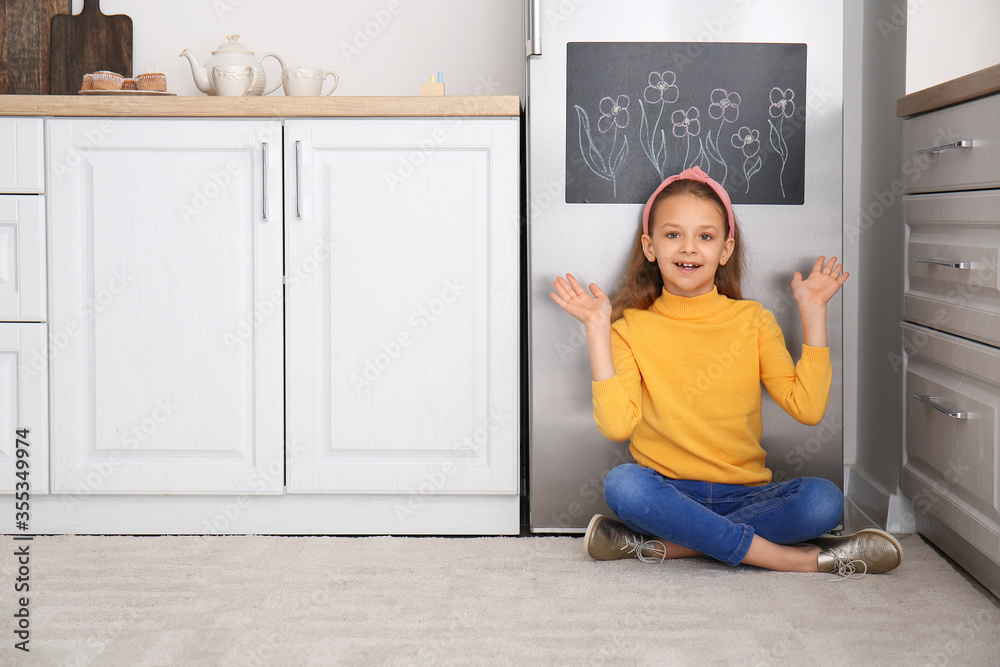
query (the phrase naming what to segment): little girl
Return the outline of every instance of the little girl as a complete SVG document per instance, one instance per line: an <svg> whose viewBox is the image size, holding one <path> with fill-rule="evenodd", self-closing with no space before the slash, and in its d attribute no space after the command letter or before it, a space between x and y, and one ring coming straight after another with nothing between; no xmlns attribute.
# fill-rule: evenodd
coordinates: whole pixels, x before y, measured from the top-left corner
<svg viewBox="0 0 1000 667"><path fill-rule="evenodd" d="M827 304L849 277L835 258L819 257L806 280L796 271L791 284L803 325L803 349L798 365L791 359L775 317L759 303L742 299L740 284L742 261L739 235L727 191L696 166L666 179L650 196L643 211L642 224L613 303L593 282L588 294L571 274L555 279L553 300L585 325L591 359L594 418L602 434L614 440L630 439L630 450L637 463L617 466L603 483L606 502L621 522L597 514L591 521L584 540L588 554L602 560L637 557L645 562L704 555L732 565L746 563L771 570L836 573L842 576L890 571L902 560L901 546L890 534L870 528L846 537L815 539L837 526L845 501L837 485L822 478L800 478L773 484L761 444L761 382L778 405L803 424L818 424L825 414L832 375L826 329Z"/></svg>

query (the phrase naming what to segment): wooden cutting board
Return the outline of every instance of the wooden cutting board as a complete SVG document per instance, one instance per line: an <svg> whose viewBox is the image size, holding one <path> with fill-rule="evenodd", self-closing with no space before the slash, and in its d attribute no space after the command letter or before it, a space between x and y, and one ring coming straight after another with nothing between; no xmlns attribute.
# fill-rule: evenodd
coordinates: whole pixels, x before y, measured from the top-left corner
<svg viewBox="0 0 1000 667"><path fill-rule="evenodd" d="M72 0L0 0L0 94L48 94L50 89L50 22L56 14L70 14L72 10Z"/></svg>
<svg viewBox="0 0 1000 667"><path fill-rule="evenodd" d="M131 18L125 15L107 16L101 13L98 0L85 0L81 14L53 17L51 24L51 80L50 93L55 94L75 94L81 87L84 74L104 70L116 72L127 77L132 77L132 53L133 27Z"/></svg>

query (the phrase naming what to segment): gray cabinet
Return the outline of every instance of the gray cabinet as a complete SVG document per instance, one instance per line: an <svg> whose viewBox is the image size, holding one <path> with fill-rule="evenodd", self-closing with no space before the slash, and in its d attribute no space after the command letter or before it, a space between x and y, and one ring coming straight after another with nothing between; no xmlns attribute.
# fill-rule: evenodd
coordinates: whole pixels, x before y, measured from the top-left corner
<svg viewBox="0 0 1000 667"><path fill-rule="evenodd" d="M1000 144L1000 94L911 118L904 123L903 173L908 194L903 198L905 256L902 337L904 447L901 486L915 504L916 528L995 593L1000 594L1000 421Z"/></svg>

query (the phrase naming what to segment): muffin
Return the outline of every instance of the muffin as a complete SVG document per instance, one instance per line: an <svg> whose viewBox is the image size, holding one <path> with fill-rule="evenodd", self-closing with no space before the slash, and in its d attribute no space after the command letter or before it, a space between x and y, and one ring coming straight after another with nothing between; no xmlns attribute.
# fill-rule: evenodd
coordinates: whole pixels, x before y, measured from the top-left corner
<svg viewBox="0 0 1000 667"><path fill-rule="evenodd" d="M167 90L165 73L144 73L136 76L135 81L138 90L156 91L165 92Z"/></svg>
<svg viewBox="0 0 1000 667"><path fill-rule="evenodd" d="M94 73L93 78L93 89L98 90L118 90L122 89L124 78L121 74L108 71L99 71Z"/></svg>
<svg viewBox="0 0 1000 667"><path fill-rule="evenodd" d="M122 90L137 90L137 85L135 79L131 78L124 78L122 86Z"/></svg>
<svg viewBox="0 0 1000 667"><path fill-rule="evenodd" d="M84 74L81 90L93 90L93 74L91 73Z"/></svg>

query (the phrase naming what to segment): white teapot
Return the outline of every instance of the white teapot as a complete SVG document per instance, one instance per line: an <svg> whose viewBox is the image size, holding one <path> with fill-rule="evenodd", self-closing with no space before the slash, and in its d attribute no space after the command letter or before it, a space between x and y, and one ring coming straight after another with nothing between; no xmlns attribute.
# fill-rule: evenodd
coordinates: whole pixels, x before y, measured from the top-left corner
<svg viewBox="0 0 1000 667"><path fill-rule="evenodd" d="M233 67L252 68L256 79L247 94L257 96L269 93L281 86L281 80L269 90L265 90L267 84L265 71L262 66L262 61L269 56L275 58L284 70L285 64L282 58L274 53L266 53L257 61L253 52L238 42L239 34L227 36L228 44L222 44L212 52L212 56L205 64L200 63L189 49L184 49L179 55L188 59L196 85L200 91L209 95L218 95L213 74L217 67L233 69Z"/></svg>

